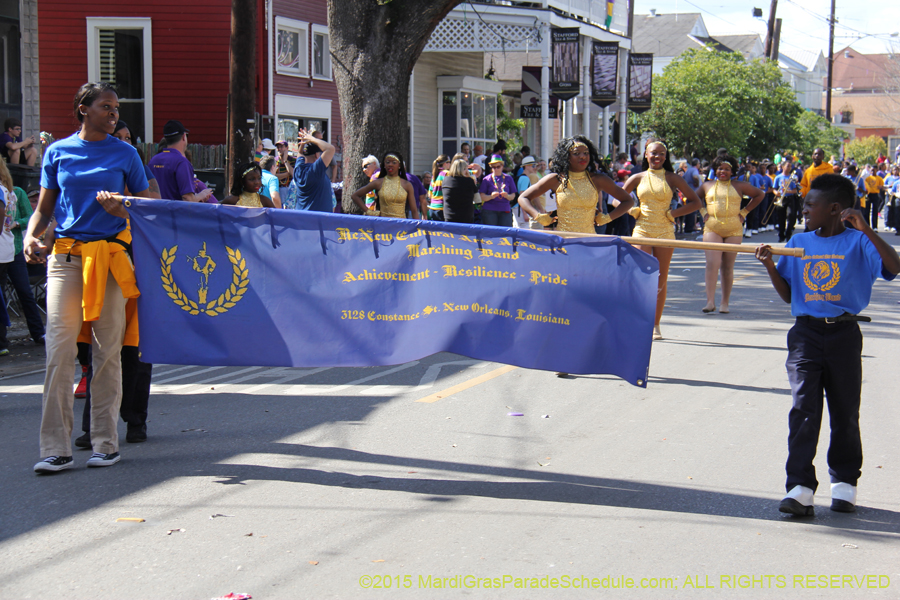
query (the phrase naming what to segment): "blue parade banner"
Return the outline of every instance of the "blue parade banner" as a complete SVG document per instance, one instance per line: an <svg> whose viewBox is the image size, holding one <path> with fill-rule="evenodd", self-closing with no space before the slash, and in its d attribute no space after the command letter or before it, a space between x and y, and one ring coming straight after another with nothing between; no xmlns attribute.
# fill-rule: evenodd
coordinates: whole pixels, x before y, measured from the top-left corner
<svg viewBox="0 0 900 600"><path fill-rule="evenodd" d="M444 351L528 368L584 374L614 374L637 386L646 386L659 266L655 259L616 238L565 239L537 231L447 223L128 198L139 299L140 348L145 361L156 363L225 366L374 366L399 364Z"/></svg>

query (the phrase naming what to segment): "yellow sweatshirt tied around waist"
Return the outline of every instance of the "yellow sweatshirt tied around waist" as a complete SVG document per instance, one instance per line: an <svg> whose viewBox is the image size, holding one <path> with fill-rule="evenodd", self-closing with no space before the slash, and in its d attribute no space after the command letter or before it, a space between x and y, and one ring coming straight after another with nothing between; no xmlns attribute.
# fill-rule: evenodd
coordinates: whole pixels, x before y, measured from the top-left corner
<svg viewBox="0 0 900 600"><path fill-rule="evenodd" d="M83 318L85 322L98 320L102 310L108 276L111 272L126 299L134 299L140 295L136 282L133 265L125 247L120 243L104 240L85 242L75 240L71 238L60 238L54 243L53 254L69 254L82 257L83 293ZM130 246L132 239L131 232L126 228L114 238Z"/></svg>

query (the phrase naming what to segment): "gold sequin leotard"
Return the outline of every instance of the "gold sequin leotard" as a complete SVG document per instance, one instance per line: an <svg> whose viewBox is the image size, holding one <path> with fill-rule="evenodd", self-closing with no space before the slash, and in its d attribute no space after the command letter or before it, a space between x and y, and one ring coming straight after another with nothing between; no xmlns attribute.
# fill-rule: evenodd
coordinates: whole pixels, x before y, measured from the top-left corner
<svg viewBox="0 0 900 600"><path fill-rule="evenodd" d="M256 207L260 208L263 206L260 200L258 193L254 192L242 192L240 195L236 205L246 207Z"/></svg>
<svg viewBox="0 0 900 600"><path fill-rule="evenodd" d="M401 178L398 176L386 176L383 181L379 195L381 216L396 218L406 218L407 191L401 186Z"/></svg>
<svg viewBox="0 0 900 600"><path fill-rule="evenodd" d="M675 239L674 224L666 217L666 213L670 209L673 192L666 180L666 171L662 169L651 169L646 171L639 184L636 191L640 204L641 213L633 232L633 237L640 237L662 239Z"/></svg>
<svg viewBox="0 0 900 600"><path fill-rule="evenodd" d="M595 234L594 223L599 194L592 181L589 173L585 171L578 173L569 171L568 186L564 189L561 183L556 191L558 225L556 229L560 231Z"/></svg>
<svg viewBox="0 0 900 600"><path fill-rule="evenodd" d="M705 196L709 218L705 225L708 230L723 238L743 236L743 225L740 221L739 215L741 208L741 195L730 182L722 183L717 179L714 184L707 192Z"/></svg>

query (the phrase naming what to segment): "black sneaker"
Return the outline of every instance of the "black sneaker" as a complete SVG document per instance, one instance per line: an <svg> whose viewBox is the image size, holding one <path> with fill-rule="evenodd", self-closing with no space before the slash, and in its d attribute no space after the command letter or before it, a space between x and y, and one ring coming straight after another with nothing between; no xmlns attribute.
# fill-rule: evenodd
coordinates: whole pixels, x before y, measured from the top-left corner
<svg viewBox="0 0 900 600"><path fill-rule="evenodd" d="M74 444L77 448L86 449L91 449L92 447L91 440L89 431L75 439Z"/></svg>
<svg viewBox="0 0 900 600"><path fill-rule="evenodd" d="M848 501L837 499L832 499L831 507L830 508L832 511L846 513L852 513L856 511L856 506L852 503Z"/></svg>
<svg viewBox="0 0 900 600"><path fill-rule="evenodd" d="M56 472L74 467L74 462L71 456L66 457L60 456L50 456L38 462L33 468L35 472L39 474L44 473Z"/></svg>
<svg viewBox="0 0 900 600"><path fill-rule="evenodd" d="M785 513L800 517L810 516L814 516L814 507L811 505L804 505L792 498L784 498L779 505L779 511Z"/></svg>
<svg viewBox="0 0 900 600"><path fill-rule="evenodd" d="M142 425L128 425L127 429L126 438L126 443L139 443L147 441L146 424Z"/></svg>
<svg viewBox="0 0 900 600"><path fill-rule="evenodd" d="M85 465L88 467L104 467L111 466L118 462L121 458L118 452L108 454L98 453L94 452Z"/></svg>

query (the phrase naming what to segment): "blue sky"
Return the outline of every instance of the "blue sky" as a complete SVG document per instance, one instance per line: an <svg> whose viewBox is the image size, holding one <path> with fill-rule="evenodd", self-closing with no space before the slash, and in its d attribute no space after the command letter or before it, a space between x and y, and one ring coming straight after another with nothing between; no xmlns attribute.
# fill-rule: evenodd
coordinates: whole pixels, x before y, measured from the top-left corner
<svg viewBox="0 0 900 600"><path fill-rule="evenodd" d="M900 2L893 0L875 5L860 1L838 0L836 4L835 52L851 44L854 49L863 53L884 53L889 51L889 40L893 40L893 50L900 53L900 37L890 38L889 33L900 31ZM725 0L635 0L635 14L648 14L651 8L655 8L658 14L700 12L711 35L759 33L764 44L770 4L770 0L753 0L749 2ZM781 40L782 50L820 50L828 56L828 22L829 0L779 0L776 17L783 18ZM753 6L763 9L763 20L753 18L751 12ZM868 34L880 34L873 37L859 38Z"/></svg>

